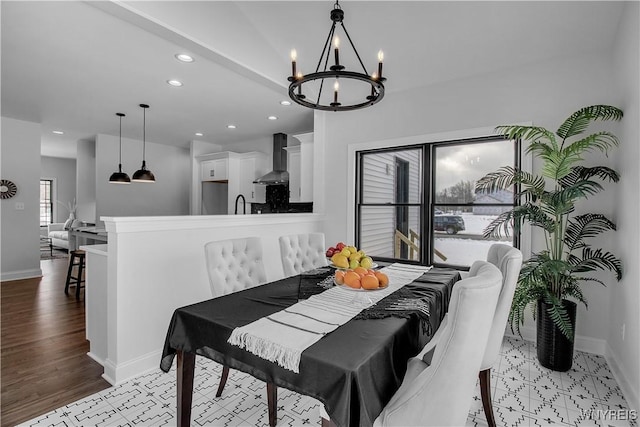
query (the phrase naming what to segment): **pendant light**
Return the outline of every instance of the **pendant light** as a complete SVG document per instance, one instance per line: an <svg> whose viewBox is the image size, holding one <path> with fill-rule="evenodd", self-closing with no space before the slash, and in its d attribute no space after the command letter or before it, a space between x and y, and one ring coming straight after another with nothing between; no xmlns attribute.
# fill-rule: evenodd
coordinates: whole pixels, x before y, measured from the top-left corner
<svg viewBox="0 0 640 427"><path fill-rule="evenodd" d="M143 110L143 157L141 169L137 170L133 175L132 179L134 182L153 183L155 182L155 178L153 173L146 168L145 154L146 138L146 110L150 106L146 104L141 104L139 105Z"/></svg>
<svg viewBox="0 0 640 427"><path fill-rule="evenodd" d="M122 159L122 118L126 115L122 113L115 113L119 118L120 125L119 148L119 160L118 171L113 173L109 178L109 182L115 184L130 184L131 181L129 176L125 173L122 170L121 157Z"/></svg>

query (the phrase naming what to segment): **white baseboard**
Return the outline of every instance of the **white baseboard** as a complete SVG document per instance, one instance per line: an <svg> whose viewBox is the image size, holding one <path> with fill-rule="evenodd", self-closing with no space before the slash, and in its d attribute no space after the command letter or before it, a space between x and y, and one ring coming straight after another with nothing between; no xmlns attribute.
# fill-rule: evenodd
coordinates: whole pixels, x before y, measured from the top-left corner
<svg viewBox="0 0 640 427"><path fill-rule="evenodd" d="M105 365L105 360L99 357L90 351L86 353L86 354L95 361L104 367Z"/></svg>
<svg viewBox="0 0 640 427"><path fill-rule="evenodd" d="M42 277L42 270L39 268L36 269L24 270L19 271L7 272L1 274L0 279L2 281L9 281L27 279L31 278Z"/></svg>
<svg viewBox="0 0 640 427"><path fill-rule="evenodd" d="M579 335L575 335L574 348L576 350L594 354L605 356L606 352L607 344L605 340L597 339ZM520 330L523 339L533 342L536 342L536 331L535 327L523 326ZM513 337L520 338L517 334L512 333L510 328L508 326L505 335Z"/></svg>
<svg viewBox="0 0 640 427"><path fill-rule="evenodd" d="M108 358L103 362L104 370L103 378L113 385L117 385L137 376L155 369L159 368L162 352L160 349L146 354L135 359L122 363L116 364Z"/></svg>
<svg viewBox="0 0 640 427"><path fill-rule="evenodd" d="M616 381L620 387L627 402L630 408L628 408L636 411L640 410L638 406L640 404L640 400L638 391L628 380L628 376L624 374L622 367L616 358L610 346L607 343L606 352L604 356L613 374Z"/></svg>

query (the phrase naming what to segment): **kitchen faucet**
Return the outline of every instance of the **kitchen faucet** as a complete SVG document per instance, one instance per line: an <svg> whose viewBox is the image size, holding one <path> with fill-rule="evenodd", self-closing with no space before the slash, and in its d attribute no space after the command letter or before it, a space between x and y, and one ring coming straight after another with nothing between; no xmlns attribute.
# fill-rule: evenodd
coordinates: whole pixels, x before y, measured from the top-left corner
<svg viewBox="0 0 640 427"><path fill-rule="evenodd" d="M245 197L241 194L240 194L236 197L235 204L235 213L237 216L238 212L238 202L240 198L242 198L243 204L243 214L246 214L246 202Z"/></svg>

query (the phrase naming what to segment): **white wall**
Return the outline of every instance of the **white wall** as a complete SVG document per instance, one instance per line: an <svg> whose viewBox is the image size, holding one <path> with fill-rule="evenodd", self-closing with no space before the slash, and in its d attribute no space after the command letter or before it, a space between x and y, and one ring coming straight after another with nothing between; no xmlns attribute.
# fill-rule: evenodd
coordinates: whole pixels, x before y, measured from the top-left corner
<svg viewBox="0 0 640 427"><path fill-rule="evenodd" d="M158 368L161 351L172 314L176 308L211 298L211 293L204 254L204 244L210 241L255 236L260 236L263 250L263 261L268 282L284 278L278 240L281 235L321 231L322 217L312 214L267 214L263 215L235 215L135 218L103 218L109 235L107 286L107 359L104 364L106 379L112 383L119 383L150 369Z"/></svg>
<svg viewBox="0 0 640 427"><path fill-rule="evenodd" d="M41 156L41 172L40 177L43 179L54 179L53 190L53 222L63 222L69 217L68 202L72 202L76 195L76 159Z"/></svg>
<svg viewBox="0 0 640 427"><path fill-rule="evenodd" d="M96 214L98 219L103 216L164 216L189 214L189 197L191 190L191 163L188 149L146 142L146 168L154 173L156 180L154 184L133 182L128 185L109 184L109 176L118 169L119 137L99 134L96 138L96 159L95 178ZM123 170L131 177L142 165L142 141L122 138L122 160Z"/></svg>
<svg viewBox="0 0 640 427"><path fill-rule="evenodd" d="M39 124L2 117L1 122L1 177L15 183L18 189L16 196L10 199L1 200L0 220L1 226L1 243L0 248L1 270L1 281L41 276L39 253L39 193L40 161L40 128ZM24 210L16 210L16 203L24 203Z"/></svg>
<svg viewBox="0 0 640 427"><path fill-rule="evenodd" d="M354 241L354 236L349 231L349 221L345 221L355 209L349 193L354 186L355 158L348 156L349 144L387 140L391 143L403 137L419 136L413 139L428 141L428 135L447 132L451 133L477 128L492 128L496 125L525 122L556 129L569 114L586 105L616 103L613 70L608 55L588 55L579 57L533 64L523 67L405 92L389 92L380 104L364 110L342 113L316 113L324 117L325 125L320 129L322 120L316 122L315 138L320 162L325 163L320 180L324 183L318 201L326 205L323 210L326 220L325 231L327 241ZM581 306L578 313L577 334L585 338L580 343L596 348L598 352L604 352L604 344L608 334L609 289L593 287L586 289L585 294L591 303L588 311ZM598 195L597 212L612 216L614 192ZM610 287L618 285L611 276L606 276ZM534 249L542 247L539 239L533 239ZM391 78L388 87L393 88Z"/></svg>
<svg viewBox="0 0 640 427"><path fill-rule="evenodd" d="M96 208L96 162L97 164L95 141L91 140L81 140L76 143L77 166L76 169L76 193L77 207L76 218L82 221L93 223L97 223Z"/></svg>
<svg viewBox="0 0 640 427"><path fill-rule="evenodd" d="M608 341L609 351L608 358L613 368L618 371L617 377L632 408L640 409L640 320L638 308L640 304L639 280L640 276L640 231L638 214L640 210L640 174L638 166L640 162L640 83L640 4L636 2L628 2L626 7L617 40L616 49L613 58L617 86L618 104L625 114L619 134L621 145L615 166L622 176L614 204L620 208L615 210L614 219L618 227L614 246L623 263L624 275L622 281L609 287L610 295ZM625 338L622 337L623 324L625 328Z"/></svg>

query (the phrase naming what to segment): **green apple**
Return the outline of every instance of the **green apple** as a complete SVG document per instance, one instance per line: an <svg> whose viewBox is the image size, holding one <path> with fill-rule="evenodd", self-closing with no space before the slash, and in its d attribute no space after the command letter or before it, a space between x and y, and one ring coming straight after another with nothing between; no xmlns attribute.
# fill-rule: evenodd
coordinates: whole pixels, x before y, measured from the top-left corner
<svg viewBox="0 0 640 427"><path fill-rule="evenodd" d="M360 262L358 260L354 259L350 261L349 266L350 269L354 269L360 266Z"/></svg>
<svg viewBox="0 0 640 427"><path fill-rule="evenodd" d="M373 262L372 258L366 256L360 260L360 266L367 269L371 268L373 264Z"/></svg>

